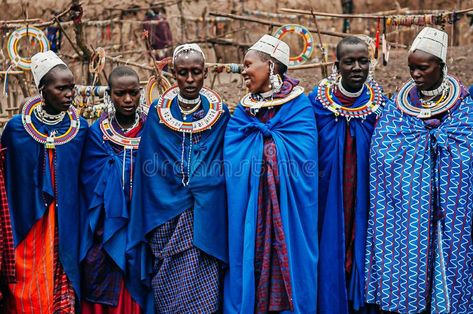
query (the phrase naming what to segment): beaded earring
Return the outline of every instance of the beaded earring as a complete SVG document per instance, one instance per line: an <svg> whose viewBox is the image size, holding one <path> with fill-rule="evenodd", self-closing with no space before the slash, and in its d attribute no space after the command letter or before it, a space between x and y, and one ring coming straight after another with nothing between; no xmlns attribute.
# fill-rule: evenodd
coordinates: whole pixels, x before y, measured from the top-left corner
<svg viewBox="0 0 473 314"><path fill-rule="evenodd" d="M377 64L377 60L372 58L371 58L369 62L369 70L367 80L367 82L373 81L374 79L374 71Z"/></svg>
<svg viewBox="0 0 473 314"><path fill-rule="evenodd" d="M331 82L334 83L336 82L339 74L337 66L334 63L332 66L331 73L327 79Z"/></svg>
<svg viewBox="0 0 473 314"><path fill-rule="evenodd" d="M112 101L108 91L107 89L104 93L104 102L107 112L108 116L110 120L115 116L115 107Z"/></svg>
<svg viewBox="0 0 473 314"><path fill-rule="evenodd" d="M269 87L272 89L273 93L278 93L280 90L283 83L281 78L279 74L274 74L274 68L275 66L273 62L271 60L270 63L270 72L269 77L270 83Z"/></svg>
<svg viewBox="0 0 473 314"><path fill-rule="evenodd" d="M136 113L139 117L140 116L143 114L144 108L146 105L145 93L143 89L141 89L140 92L140 98L138 108L137 107Z"/></svg>

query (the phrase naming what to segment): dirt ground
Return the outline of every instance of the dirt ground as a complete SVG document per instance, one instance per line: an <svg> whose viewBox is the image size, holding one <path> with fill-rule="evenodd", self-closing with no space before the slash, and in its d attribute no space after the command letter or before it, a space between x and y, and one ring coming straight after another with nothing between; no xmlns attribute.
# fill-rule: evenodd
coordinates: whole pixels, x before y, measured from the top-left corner
<svg viewBox="0 0 473 314"><path fill-rule="evenodd" d="M391 94L401 87L403 83L410 79L407 64L407 50L392 50L390 54L389 61L387 66L378 65L375 72L375 77L379 83L383 86L386 93ZM449 73L455 76L461 80L466 87L473 85L473 64L470 57L473 53L473 45L458 47L450 47L448 53L448 60L447 64ZM214 89L219 92L231 109L235 107L241 97L245 95L246 89L243 85L241 75L236 75L220 74L221 77L215 80ZM313 89L314 85L322 79L321 69L307 69L299 70L289 71L289 75L300 80L302 85L308 92ZM205 85L210 86L212 77L211 74Z"/></svg>

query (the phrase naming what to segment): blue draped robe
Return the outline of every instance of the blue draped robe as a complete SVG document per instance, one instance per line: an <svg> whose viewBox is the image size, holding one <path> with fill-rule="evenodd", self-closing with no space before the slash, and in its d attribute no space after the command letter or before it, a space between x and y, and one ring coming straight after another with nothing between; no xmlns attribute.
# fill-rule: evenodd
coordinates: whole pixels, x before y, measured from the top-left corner
<svg viewBox="0 0 473 314"><path fill-rule="evenodd" d="M370 157L370 185L371 203L367 236L366 263L366 300L370 303L376 303L384 310L405 313L417 313L425 310L435 313L447 313L449 307L452 313L473 313L473 255L472 232L473 196L473 100L469 96L447 114L437 128L427 128L425 122L416 117L404 114L392 102L385 108L373 135ZM440 192L436 195L432 192L436 189Z"/></svg>
<svg viewBox="0 0 473 314"><path fill-rule="evenodd" d="M317 290L317 260L318 256L317 235L317 134L314 116L310 102L304 94L284 104L271 120L264 124L247 113L241 103L236 109L227 127L224 152L226 181L228 194L229 250L229 268L225 276L224 289L224 313L253 313L255 308L255 286L254 263L256 223L260 177L262 165L264 137L272 137L276 146L280 180L279 201L288 254L294 313L315 313L317 308L316 302Z"/></svg>
<svg viewBox="0 0 473 314"><path fill-rule="evenodd" d="M80 261L84 260L94 241L94 233L99 226L101 216L103 215L103 236L102 243L104 249L124 274L126 273L126 262L125 258L126 246L126 232L129 219L130 195L130 175L132 160L136 160L137 150L130 149L115 151L110 141L104 140L104 135L100 127L101 118L90 127L84 150L81 168L81 176L83 200L81 211L81 236Z"/></svg>
<svg viewBox="0 0 473 314"><path fill-rule="evenodd" d="M140 273L129 273L135 281L129 288L133 297L149 310L152 303L152 295L149 291L152 268L152 259L147 237L151 231L173 218L190 209L194 210L194 235L193 244L199 249L223 262L227 262L227 234L226 195L223 171L223 137L230 113L224 104L224 111L217 122L209 129L193 136L201 136L200 141L192 146L190 184L183 187L181 169L181 157L182 133L171 130L160 121L154 104L150 109L147 122L142 133L140 145L135 166L134 191L132 199L130 223L128 234L127 252L132 270L141 270ZM171 104L171 113L177 119L183 122L176 96ZM184 167L187 174L187 159L189 148L189 134L186 133ZM208 99L201 96L203 109L207 113L209 109Z"/></svg>
<svg viewBox="0 0 473 314"><path fill-rule="evenodd" d="M369 206L369 154L371 138L377 118L373 112L363 120L354 118L347 123L347 119L343 116L335 117L334 113L325 108L317 97L318 86L308 95L314 109L317 124L318 138L319 186L319 209L318 213L319 231L318 291L318 313L350 313L349 300L353 302L353 309L358 310L364 305L364 263L366 234ZM346 278L345 266L346 254L346 241L344 215L344 192L343 188L344 170L344 156L347 127L356 144L356 191L354 215L355 230L351 278ZM365 86L362 93L350 108L354 109L364 105L369 100L370 92ZM333 99L337 104L341 103L334 94Z"/></svg>
<svg viewBox="0 0 473 314"><path fill-rule="evenodd" d="M79 168L81 155L87 132L88 125L85 119L81 118L79 132L71 141L65 144L56 146L55 172L56 196L51 179L51 174L47 161L44 167L46 155L45 146L32 138L25 129L22 123L21 115L15 115L7 124L2 135L2 145L6 150L6 184L15 248L25 238L32 227L38 220L42 218L51 201L55 198L57 211L59 259L76 293L80 297L79 244ZM67 114L59 124L51 126L41 123L34 114L30 116L33 123L39 132L50 134L54 129L58 131L57 135L65 134L70 125L70 120Z"/></svg>

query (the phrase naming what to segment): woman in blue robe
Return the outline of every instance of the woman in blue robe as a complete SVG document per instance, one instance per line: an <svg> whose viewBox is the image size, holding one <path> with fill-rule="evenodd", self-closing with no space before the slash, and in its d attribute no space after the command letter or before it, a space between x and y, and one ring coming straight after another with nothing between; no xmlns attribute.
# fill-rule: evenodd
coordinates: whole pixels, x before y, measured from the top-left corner
<svg viewBox="0 0 473 314"><path fill-rule="evenodd" d="M366 302L379 305L382 310L403 313L473 313L473 258L472 227L473 205L473 102L466 88L455 78L447 74L446 68L448 36L444 31L426 27L418 35L409 52L408 63L412 80L404 85L391 103L386 106L373 135L370 157L370 184L371 204L368 227L365 271L366 283Z"/></svg>
<svg viewBox="0 0 473 314"><path fill-rule="evenodd" d="M82 314L117 313L135 314L140 312L140 308L132 299L127 288L127 276L125 255L126 247L126 235L130 214L130 205L133 189L133 171L141 133L146 118L140 106L140 87L138 74L130 68L122 66L115 68L109 75L109 89L105 97L107 109L102 115L90 128L84 150L81 175L83 202L81 217L82 234L80 255L82 275Z"/></svg>
<svg viewBox="0 0 473 314"><path fill-rule="evenodd" d="M134 181L135 191L133 195L127 254L130 258L131 269L141 269L141 273L131 274L136 281L133 286L137 295L150 286L152 291L142 303L153 304L157 313L215 313L221 309L221 293L222 269L227 260L227 227L225 182L223 172L223 140L225 128L229 118L228 110L217 93L202 86L207 73L204 54L197 44L185 44L174 49L173 68L178 85L166 91L150 109L147 123L143 132L136 163L136 171Z"/></svg>
<svg viewBox="0 0 473 314"><path fill-rule="evenodd" d="M369 206L369 154L371 138L377 118L386 100L381 88L369 75L371 65L368 47L362 39L352 36L341 40L337 46L337 60L335 64L337 70L328 78L321 81L308 96L313 105L317 123L318 139L319 185L319 217L318 309L318 313L350 313L364 309L364 265L365 245Z"/></svg>
<svg viewBox="0 0 473 314"><path fill-rule="evenodd" d="M82 118L71 104L74 94L74 78L72 73L62 60L51 51L36 54L32 58L32 73L40 95L28 99L20 114L15 116L8 122L2 135L2 145L6 150L5 170L6 178L6 187L11 218L15 252L16 282L9 285L9 290L5 297L7 301L7 313L75 313L80 299L79 264L79 164L87 132L87 122Z"/></svg>
<svg viewBox="0 0 473 314"><path fill-rule="evenodd" d="M250 93L242 99L229 123L226 131L224 152L228 202L229 244L229 268L225 276L224 291L224 313L266 313L270 312L293 313L316 313L317 287L317 174L317 133L313 111L310 103L297 81L285 75L289 61L289 48L287 44L266 34L245 54L243 76Z"/></svg>

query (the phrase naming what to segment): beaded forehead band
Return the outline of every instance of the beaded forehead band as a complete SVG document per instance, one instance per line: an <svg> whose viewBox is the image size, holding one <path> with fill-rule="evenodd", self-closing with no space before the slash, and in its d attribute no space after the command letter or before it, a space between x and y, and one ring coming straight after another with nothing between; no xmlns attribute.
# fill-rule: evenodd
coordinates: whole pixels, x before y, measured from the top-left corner
<svg viewBox="0 0 473 314"><path fill-rule="evenodd" d="M184 44L175 48L173 55L173 63L175 63L176 58L181 54L183 53L196 52L202 55L203 60L204 58L204 63L206 59L204 54L201 48L196 44Z"/></svg>

